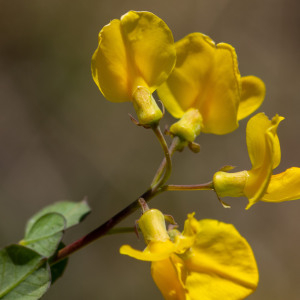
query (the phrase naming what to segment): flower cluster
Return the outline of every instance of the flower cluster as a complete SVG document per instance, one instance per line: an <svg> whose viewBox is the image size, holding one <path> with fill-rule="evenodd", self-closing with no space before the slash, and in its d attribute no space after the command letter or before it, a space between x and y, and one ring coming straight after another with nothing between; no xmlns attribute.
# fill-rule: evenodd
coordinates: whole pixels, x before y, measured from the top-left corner
<svg viewBox="0 0 300 300"><path fill-rule="evenodd" d="M193 33L174 43L171 31L163 21L152 13L130 11L118 20L113 20L100 31L98 47L92 58L92 75L96 84L106 99L113 102L132 102L138 118L135 123L154 130L164 149L165 159L158 171L149 190L145 194L153 196L158 192L170 190L170 186L165 185L171 170L171 156L174 151L183 149L175 143L168 149L164 139L157 130L163 114L152 95L156 91L165 108L175 118L180 119L169 128L170 135L184 146L196 147L193 140L202 132L219 135L227 134L238 128L239 121L247 117L259 108L265 97L265 86L262 80L255 76L240 76L236 52L231 45L224 43L217 44L209 37L201 33ZM135 250L127 245L121 247L120 252L140 260L151 262L152 277L166 300L233 300L244 299L256 289L258 282L258 272L254 256L248 243L232 225L212 220L196 220L193 214L189 214L182 233L175 229L166 230L165 217L159 210L146 208L138 222L147 246L143 251ZM215 173L210 184L190 187L177 186L176 190L201 189L213 189L219 197L247 197L249 201L248 208L259 201L277 202L300 199L300 168L290 168L281 174L273 175L273 170L279 165L281 156L277 128L279 124L284 118L277 115L271 120L263 113L259 113L248 121L246 134L248 151L252 165L251 169L233 173L228 172L230 168L223 169Z"/></svg>
<svg viewBox="0 0 300 300"><path fill-rule="evenodd" d="M256 289L258 281L258 270L252 250L247 242L232 225L209 219L197 221L193 214L189 214L182 233L175 229L167 231L163 214L158 210L152 209L144 212L138 222L144 236L147 246L144 251L138 251L127 245L121 246L120 253L145 261L150 261L152 276L165 299L172 300L217 300L221 299L236 300L245 298Z"/></svg>
<svg viewBox="0 0 300 300"><path fill-rule="evenodd" d="M138 12L130 11L118 20L113 20L100 31L98 47L95 52L92 59L92 74L95 82L105 97L111 102L133 102L140 124L151 124L157 122L163 116L152 97L152 93L157 90L161 100L169 112L176 118L182 119L170 128L171 133L192 142L200 132L219 134L226 134L238 128L238 121L246 117L258 108L264 99L265 91L264 83L258 78L254 76L241 77L239 72L236 53L233 47L225 43L215 44L209 37L199 33L192 33L174 44L172 33L168 27L160 18L149 12Z"/></svg>

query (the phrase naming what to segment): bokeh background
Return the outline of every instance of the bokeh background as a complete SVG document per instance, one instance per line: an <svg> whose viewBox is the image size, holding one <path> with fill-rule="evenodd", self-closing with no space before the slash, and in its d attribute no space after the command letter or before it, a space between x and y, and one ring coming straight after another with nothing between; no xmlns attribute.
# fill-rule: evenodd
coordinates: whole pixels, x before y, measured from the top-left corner
<svg viewBox="0 0 300 300"><path fill-rule="evenodd" d="M238 54L241 75L257 75L265 81L267 89L266 99L260 110L271 117L277 113L287 118L278 128L282 149L282 161L277 173L291 166L300 166L299 150L300 108L300 33L300 5L298 0L151 0L85 0L28 0L1 0L0 5L0 232L0 247L22 239L26 219L44 206L60 200L78 201L87 196L94 212L79 226L66 233L65 240L68 244L93 229L131 202L147 188L162 158L162 152L152 132L135 126L130 121L127 113L134 113L131 103L113 104L105 100L91 79L90 58L97 45L98 31L111 20L119 17L130 10L147 10L156 14L166 22L177 40L191 32L203 32L218 42L227 42L234 46ZM246 198L224 199L232 205L232 209L223 209L213 192L171 192L162 194L149 204L173 216L181 225L189 212L195 211L198 218L212 218L232 223L251 244L260 270L260 281L258 289L249 299L254 300L297 300L300 294L300 201L278 204L258 203L248 211L244 209L247 202ZM141 249L145 246L143 240L138 240L134 234L104 237L73 255L63 278L52 287L43 299L125 299L163 299L151 279L150 264L119 255L118 251L121 244L128 243ZM197 139L203 149L197 155L188 150L174 155L174 168L170 183L189 184L209 181L216 170L227 164L238 166L239 170L251 168L245 142L245 121L241 121L239 130L224 136L202 135ZM120 225L131 226L138 217L137 212ZM162 122L162 126L173 123L173 119L168 114Z"/></svg>

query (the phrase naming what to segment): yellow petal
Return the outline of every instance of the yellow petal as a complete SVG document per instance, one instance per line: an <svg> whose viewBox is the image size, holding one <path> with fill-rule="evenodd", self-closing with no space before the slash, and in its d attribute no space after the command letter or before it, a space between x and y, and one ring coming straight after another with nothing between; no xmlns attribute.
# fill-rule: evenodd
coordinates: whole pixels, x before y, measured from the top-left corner
<svg viewBox="0 0 300 300"><path fill-rule="evenodd" d="M95 82L102 93L109 101L117 102L130 101L130 95L128 95L128 77L126 60L127 62L127 55L121 32L120 21L118 20L113 20L100 31L99 36L99 43L98 47L94 53L92 59L92 75Z"/></svg>
<svg viewBox="0 0 300 300"><path fill-rule="evenodd" d="M276 168L280 162L281 153L280 148L279 140L277 134L277 128L279 124L284 118L277 115L271 120L263 113L257 114L248 121L246 132L248 150L253 169L261 167L265 162L266 159L271 158L272 162L272 169ZM271 143L272 153L268 153L267 147L268 141Z"/></svg>
<svg viewBox="0 0 300 300"><path fill-rule="evenodd" d="M220 300L218 299L233 300L244 299L256 289L258 282L258 272L256 262L252 250L247 242L231 224L227 224L213 220L200 220L195 244L186 255L184 259L187 275L185 285L192 300Z"/></svg>
<svg viewBox="0 0 300 300"><path fill-rule="evenodd" d="M164 242L157 242L159 241L151 242L150 242L144 251L134 250L131 246L127 245L123 245L120 249L120 253L126 255L127 255L136 259L144 261L158 261L163 260L169 257L175 250L175 245L170 241L168 240Z"/></svg>
<svg viewBox="0 0 300 300"><path fill-rule="evenodd" d="M265 193L271 178L272 171L279 163L281 154L279 140L277 134L277 128L279 124L284 118L277 115L270 121L263 113L259 113L250 119L247 125L247 145L250 158L252 165L252 169L248 173L249 177L244 190L244 194L248 197L249 203L246 209L248 209L262 198Z"/></svg>
<svg viewBox="0 0 300 300"><path fill-rule="evenodd" d="M268 186L271 178L272 172L271 164L268 165L264 166L261 167L261 168L248 171L248 180L245 186L244 191L245 196L247 197L249 202L247 206L246 205L246 209L248 209L256 203L262 198L265 193Z"/></svg>
<svg viewBox="0 0 300 300"><path fill-rule="evenodd" d="M166 79L172 70L175 64L176 57L172 34L169 28L160 18L149 12L138 12L130 11L119 20L113 20L99 32L99 45L92 58L92 74L95 82L105 97L112 102L118 102L131 101L133 92L136 90L137 86L143 86L149 89L151 93Z"/></svg>
<svg viewBox="0 0 300 300"><path fill-rule="evenodd" d="M153 262L151 266L151 270L152 276L157 286L166 300L187 300L185 290L181 278L181 271L183 264L180 258L173 254L172 258L169 258L162 261Z"/></svg>
<svg viewBox="0 0 300 300"><path fill-rule="evenodd" d="M199 232L200 228L200 224L196 218L194 217L195 213L195 212L188 214L188 217L184 224L184 227L183 236L194 236Z"/></svg>
<svg viewBox="0 0 300 300"><path fill-rule="evenodd" d="M177 62L173 71L166 82L158 88L158 94L169 112L176 118L182 117L183 113L190 108L195 108L199 110L203 120L203 126L202 131L207 133L224 134L232 131L238 127L237 118L237 110L240 99L240 76L238 68L236 54L234 48L227 44L223 43L217 45L208 37L199 33L192 33L176 43Z"/></svg>
<svg viewBox="0 0 300 300"><path fill-rule="evenodd" d="M259 108L263 101L265 96L265 86L263 82L260 78L253 76L247 76L241 78L241 83L242 87L241 98L238 110L238 117L237 115L238 120L240 120L248 116L254 112L257 108Z"/></svg>
<svg viewBox="0 0 300 300"><path fill-rule="evenodd" d="M272 176L266 192L261 200L268 202L279 202L293 200L300 199L300 168L292 167L281 173L276 175Z"/></svg>
<svg viewBox="0 0 300 300"><path fill-rule="evenodd" d="M250 288L242 285L236 282L228 280L229 279L225 278L203 273L191 272L187 278L186 283L186 287L189 291L189 295L191 300L237 300L244 299L254 291Z"/></svg>

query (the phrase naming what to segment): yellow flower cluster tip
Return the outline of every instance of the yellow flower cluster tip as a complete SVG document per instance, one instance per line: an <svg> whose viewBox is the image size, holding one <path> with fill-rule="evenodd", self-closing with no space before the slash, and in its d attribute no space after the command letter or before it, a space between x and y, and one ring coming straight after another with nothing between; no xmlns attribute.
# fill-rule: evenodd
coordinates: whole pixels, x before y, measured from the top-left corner
<svg viewBox="0 0 300 300"><path fill-rule="evenodd" d="M168 111L176 118L182 119L170 128L171 133L191 143L200 132L218 134L226 134L236 129L239 121L255 111L262 103L265 93L264 83L258 78L254 76L241 77L239 72L236 54L233 47L225 43L215 44L209 37L199 33L192 33L174 44L172 33L168 27L160 18L149 12L140 12L130 11L118 20L113 20L100 31L98 47L95 52L92 59L92 77L102 93L109 101L116 102L132 101L140 123L146 125L156 124L161 118L162 114L152 96L153 91L157 90L159 96Z"/></svg>
<svg viewBox="0 0 300 300"><path fill-rule="evenodd" d="M152 277L166 300L238 300L243 299L249 295L256 289L258 282L258 272L256 262L252 250L247 242L232 225L209 219L199 221L194 218L194 214L189 214L182 233L175 229L171 230L168 236L163 215L159 210L151 209L143 214L138 223L144 235L147 245L144 251L136 250L127 245L120 247L120 253L145 261L150 261Z"/></svg>

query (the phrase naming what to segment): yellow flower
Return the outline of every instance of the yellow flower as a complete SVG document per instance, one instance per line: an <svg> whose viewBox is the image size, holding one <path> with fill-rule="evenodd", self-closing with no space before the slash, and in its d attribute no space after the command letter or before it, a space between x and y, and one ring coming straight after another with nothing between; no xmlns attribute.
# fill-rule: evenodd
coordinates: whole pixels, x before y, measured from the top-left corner
<svg viewBox="0 0 300 300"><path fill-rule="evenodd" d="M127 245L123 245L120 250L120 254L125 254L137 259L151 262L151 271L153 279L160 290L164 298L168 300L237 300L243 299L255 291L258 283L258 270L252 250L247 242L232 225L208 219L199 221L194 218L194 214L189 214L182 233L176 230L170 230L170 239L166 230L163 213L154 209L145 212L139 220L139 224L145 238L147 245L144 251L136 250Z"/></svg>
<svg viewBox="0 0 300 300"><path fill-rule="evenodd" d="M229 173L220 171L215 174L213 180L215 190L220 197L231 196L231 197L246 196L249 202L247 209L260 200L268 202L279 202L298 199L300 198L300 168L289 168L284 172L276 175L272 175L273 170L279 165L281 157L281 153L279 141L277 134L277 128L279 124L284 118L277 115L271 120L261 112L250 119L247 125L246 133L248 150L252 166L251 170L233 173Z"/></svg>
<svg viewBox="0 0 300 300"><path fill-rule="evenodd" d="M167 78L175 65L176 55L172 33L166 24L159 18L155 15L149 12L139 12L131 11L122 16L120 20L113 20L107 25L103 27L99 34L99 42L98 47L92 57L92 75L95 82L106 99L113 102L120 102L133 101L140 121L143 124L153 120L156 121L160 119L162 114L151 95ZM151 105L145 116L145 111Z"/></svg>
<svg viewBox="0 0 300 300"><path fill-rule="evenodd" d="M181 124L177 125L173 125L170 129L172 133L190 141L191 136L199 134L200 130L205 133L221 134L225 134L235 130L238 126L238 121L246 117L256 110L261 104L264 98L265 92L265 87L263 82L258 78L254 76L241 77L239 72L237 58L234 48L230 45L225 43L220 43L216 45L209 37L200 33L192 33L181 40L175 43L177 55L176 65L168 79L157 90L160 98L169 112L176 118L182 118L187 113L194 111L194 116L198 120L197 128L194 124L188 130L185 122L182 129ZM186 134L187 130L191 131Z"/></svg>

